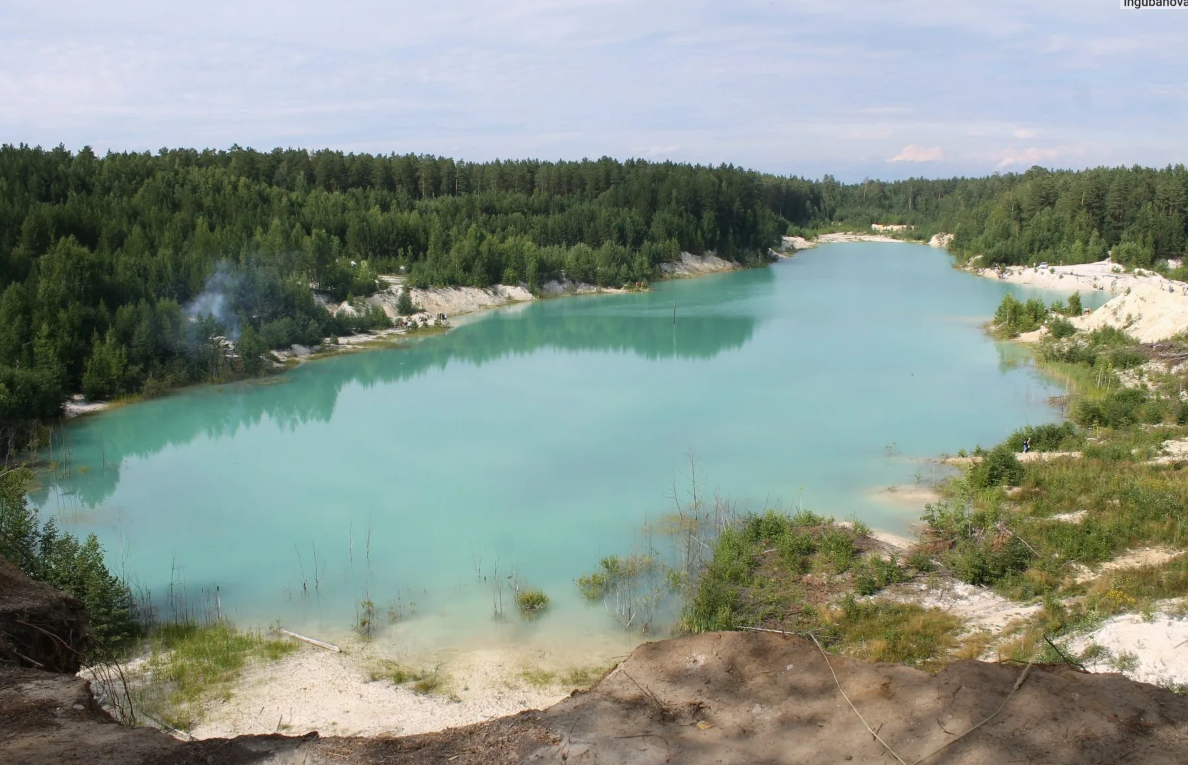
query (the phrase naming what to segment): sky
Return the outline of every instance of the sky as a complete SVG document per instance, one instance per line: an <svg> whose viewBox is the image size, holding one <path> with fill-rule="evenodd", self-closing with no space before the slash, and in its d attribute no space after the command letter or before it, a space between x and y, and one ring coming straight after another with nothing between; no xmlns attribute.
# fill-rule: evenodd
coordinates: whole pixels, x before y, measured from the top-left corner
<svg viewBox="0 0 1188 765"><path fill-rule="evenodd" d="M286 0L59 1L0 0L0 141L106 152L177 147L330 148L378 153L429 153L476 161L498 158L576 159L603 156L742 165L769 172L853 181L1022 171L1035 164L1051 167L1182 164L1188 151L1188 9L1121 9L1119 0L868 0L734 0L723 2L652 0L377 0L373 2Z"/></svg>

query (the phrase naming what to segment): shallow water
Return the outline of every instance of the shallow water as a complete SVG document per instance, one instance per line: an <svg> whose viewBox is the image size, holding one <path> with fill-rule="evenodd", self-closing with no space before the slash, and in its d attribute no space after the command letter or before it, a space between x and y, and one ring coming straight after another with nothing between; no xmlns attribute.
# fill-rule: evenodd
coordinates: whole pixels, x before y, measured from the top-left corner
<svg viewBox="0 0 1188 765"><path fill-rule="evenodd" d="M952 270L944 252L912 244L829 244L768 268L659 284L651 293L567 298L495 310L442 335L392 348L309 363L267 383L199 388L90 417L68 429L73 476L47 485L33 499L77 533L98 532L112 562L164 606L171 583L194 600L198 593L238 620L332 631L351 625L360 599L371 598L384 621L389 606L414 615L397 633L425 648L484 640L494 630L515 641L549 635L609 636L613 623L601 609L582 604L572 581L604 555L629 551L646 522L670 511L673 480L685 491L692 450L701 486L753 509L781 502L903 533L923 508L880 500L878 488L931 480L937 469L919 458L995 443L1017 427L1058 418L1046 400L1059 391L979 329L1005 293L1028 294L1029 290ZM493 623L491 575L497 562L500 573L544 589L554 600L549 613L532 624Z"/></svg>

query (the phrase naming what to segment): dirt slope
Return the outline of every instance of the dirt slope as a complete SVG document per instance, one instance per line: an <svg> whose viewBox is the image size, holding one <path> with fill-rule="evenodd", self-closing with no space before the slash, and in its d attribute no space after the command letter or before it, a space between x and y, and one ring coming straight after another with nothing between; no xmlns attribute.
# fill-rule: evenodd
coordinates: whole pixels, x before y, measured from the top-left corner
<svg viewBox="0 0 1188 765"><path fill-rule="evenodd" d="M868 732L840 694L820 651L808 640L760 634L716 633L643 645L588 693L575 695L543 713L531 713L454 731L392 740L321 740L310 750L339 762L427 763L444 761L464 765L528 763L597 763L601 765L801 763L896 763ZM997 718L925 762L938 765L1000 765L1004 763L1180 763L1188 761L1188 699L1114 675L1089 675L1061 668L1036 667ZM935 676L907 668L829 657L839 681L861 713L907 763L915 763L990 715L1014 688L1022 667L959 661Z"/></svg>
<svg viewBox="0 0 1188 765"><path fill-rule="evenodd" d="M546 711L526 713L460 729L403 738L290 738L267 736L183 743L151 730L125 730L105 721L79 679L28 670L0 671L0 762L121 764L206 763L210 765L358 763L486 765L525 763L597 763L601 765L801 763L895 763L841 697L823 657L809 640L754 633L713 633L643 645L587 693L577 694ZM998 717L926 762L950 765L999 765L1003 763L1182 763L1188 761L1188 698L1114 675L1089 675L1062 668L1035 668ZM1011 694L1021 667L959 661L935 676L908 668L829 657L838 679L861 713L908 764L930 753L991 714Z"/></svg>
<svg viewBox="0 0 1188 765"><path fill-rule="evenodd" d="M34 667L54 672L78 672L83 651L90 636L87 613L81 602L45 584L31 580L4 558L0 556L0 665Z"/></svg>

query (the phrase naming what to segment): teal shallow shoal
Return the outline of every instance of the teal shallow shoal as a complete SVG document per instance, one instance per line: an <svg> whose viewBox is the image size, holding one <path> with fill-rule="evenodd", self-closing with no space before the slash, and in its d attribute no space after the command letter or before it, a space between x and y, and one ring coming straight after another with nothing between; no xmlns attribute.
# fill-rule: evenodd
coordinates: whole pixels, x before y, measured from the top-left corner
<svg viewBox="0 0 1188 765"><path fill-rule="evenodd" d="M645 522L669 511L673 479L684 489L690 451L695 452L701 485L750 508L799 502L819 512L902 533L921 510L880 501L872 491L934 475L928 463L908 459L995 443L1020 426L1057 419L1046 399L1058 391L979 329L1007 291L1026 296L1026 290L952 270L944 252L922 246L862 243L824 246L768 268L659 284L651 293L558 299L497 310L447 333L398 347L317 361L269 382L196 389L87 418L68 430L73 477L56 483L48 479L33 500L76 533L98 532L112 562L164 607L171 580L191 597L217 586L223 611L255 624L276 620L323 629L349 626L365 593L383 614L392 602L432 623L441 643L488 620L492 596L475 572L510 571L553 596L550 621L591 630L612 628L604 612L582 605L572 581L604 555L630 550Z"/></svg>

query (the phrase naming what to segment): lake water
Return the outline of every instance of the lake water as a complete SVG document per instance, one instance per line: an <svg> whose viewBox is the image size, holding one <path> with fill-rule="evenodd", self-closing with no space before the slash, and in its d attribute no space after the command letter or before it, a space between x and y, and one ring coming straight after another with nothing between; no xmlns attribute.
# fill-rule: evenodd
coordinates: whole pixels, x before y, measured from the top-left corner
<svg viewBox="0 0 1188 765"><path fill-rule="evenodd" d="M752 509L781 502L903 533L923 508L891 502L878 489L934 478L936 468L917 458L998 442L1016 427L1057 419L1047 397L1060 392L979 329L1005 293L1028 290L954 271L943 251L912 244L830 244L767 268L659 284L650 293L558 299L494 310L448 332L387 349L316 361L267 382L199 388L90 417L68 429L73 471L68 480L46 481L33 500L76 533L98 532L112 563L164 604L170 583L190 596L217 588L222 610L243 623L276 621L325 633L348 628L363 597L415 616L401 626L438 646L493 630L593 634L615 629L604 610L582 604L573 581L605 555L629 551L646 523L670 511L673 481L684 491L692 451L701 485ZM493 623L490 578L495 564L553 597L549 613L530 625Z"/></svg>

